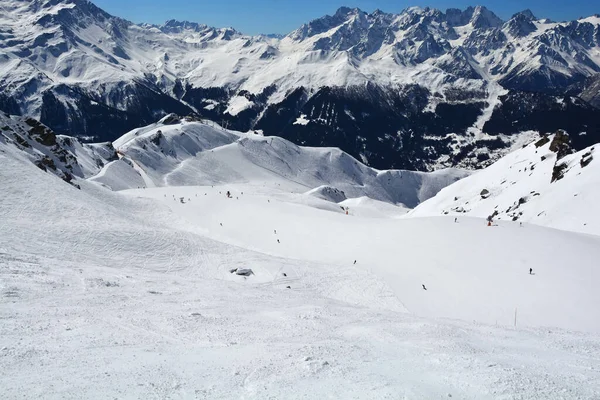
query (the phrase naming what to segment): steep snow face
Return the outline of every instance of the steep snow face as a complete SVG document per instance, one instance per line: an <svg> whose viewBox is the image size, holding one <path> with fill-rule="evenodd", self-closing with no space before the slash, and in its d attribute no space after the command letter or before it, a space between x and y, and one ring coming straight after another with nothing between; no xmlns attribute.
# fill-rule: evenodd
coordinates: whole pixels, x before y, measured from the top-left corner
<svg viewBox="0 0 600 400"><path fill-rule="evenodd" d="M415 217L443 215L487 217L493 215L495 220L513 221L517 226L521 221L555 228L600 235L600 203L596 200L600 194L600 146L594 146L575 153L566 155L550 150L555 138L551 137L531 144L506 156L491 166L447 187L408 214Z"/></svg>
<svg viewBox="0 0 600 400"><path fill-rule="evenodd" d="M282 138L274 137L266 138L252 133L247 134L226 130L209 121L203 122L167 117L169 124L165 124L166 120L131 132L113 142L121 159L117 165L109 165L93 180L118 190L125 188L119 175L132 176L133 188L138 187L140 182L138 176L142 175L147 182L141 186L191 186L230 183L250 183L282 186L293 192L310 194L339 202L349 197L367 196L373 199L401 205L411 208L434 195L442 188L468 175L466 171L449 169L428 173L395 170L381 171L368 167L339 149L300 147ZM126 174L122 169L130 169Z"/></svg>

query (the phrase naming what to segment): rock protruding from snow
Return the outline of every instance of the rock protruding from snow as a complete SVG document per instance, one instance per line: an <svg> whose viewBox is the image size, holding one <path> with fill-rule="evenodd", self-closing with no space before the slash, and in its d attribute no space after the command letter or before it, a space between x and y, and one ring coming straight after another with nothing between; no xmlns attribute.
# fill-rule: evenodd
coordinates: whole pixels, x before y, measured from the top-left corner
<svg viewBox="0 0 600 400"><path fill-rule="evenodd" d="M328 201L335 203L339 203L347 199L347 198L344 192L336 188L327 185L323 185L318 187L307 192L306 194Z"/></svg>
<svg viewBox="0 0 600 400"><path fill-rule="evenodd" d="M44 171L54 174L69 183L76 184L72 181L76 178L86 178L96 175L108 163L118 157L111 143L85 144L75 138L56 134L46 126L34 119L8 115L0 112L0 139L16 148L33 163Z"/></svg>
<svg viewBox="0 0 600 400"><path fill-rule="evenodd" d="M600 204L597 200L600 195L600 163L596 162L600 145L596 145L572 154L568 149L568 137L562 133L557 134L537 141L504 157L489 167L441 190L436 196L421 204L408 215L412 217L465 214L484 218L495 213L495 219L513 221L528 222L555 228L600 235Z"/></svg>

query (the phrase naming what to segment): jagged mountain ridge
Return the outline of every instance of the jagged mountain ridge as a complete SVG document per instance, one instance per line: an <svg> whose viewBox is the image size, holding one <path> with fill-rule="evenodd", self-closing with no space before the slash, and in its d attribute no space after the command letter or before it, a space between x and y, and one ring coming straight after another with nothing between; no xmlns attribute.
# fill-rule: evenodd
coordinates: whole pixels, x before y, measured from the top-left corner
<svg viewBox="0 0 600 400"><path fill-rule="evenodd" d="M378 10L369 14L358 9L342 8L333 15L314 20L281 39L267 36L246 36L230 28L218 29L195 23L170 21L161 26L137 25L108 14L86 0L11 0L4 4L5 15L0 18L0 108L7 112L34 116L58 132L111 140L136 127L149 124L167 113L198 114L239 130L259 129L266 135L280 135L299 144L315 146L337 146L377 168L406 168L429 170L442 166L478 167L499 157L518 141L522 129L546 131L565 128L573 135L586 132L585 140L599 136L597 109L566 96L584 93L572 88L600 70L599 33L600 17L590 17L566 23L537 20L531 12L520 12L505 22L483 7L441 11L433 9L410 8L399 14L389 14ZM540 124L539 108L523 114L517 126L505 117L522 90L542 93L536 104L575 104L570 108L551 110L558 118L551 124ZM503 126L499 131L489 126Z"/></svg>

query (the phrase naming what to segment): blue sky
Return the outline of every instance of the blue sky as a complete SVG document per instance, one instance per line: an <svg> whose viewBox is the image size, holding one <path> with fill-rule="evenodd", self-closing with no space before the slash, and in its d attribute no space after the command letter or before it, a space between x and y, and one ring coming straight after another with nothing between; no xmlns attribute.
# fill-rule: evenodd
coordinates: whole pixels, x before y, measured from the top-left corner
<svg viewBox="0 0 600 400"><path fill-rule="evenodd" d="M486 6L502 18L507 19L514 13L527 8L531 9L538 18L550 18L557 21L574 19L579 17L600 13L600 2L589 0L555 1L541 0L509 0L481 2L477 3L460 0L435 0L424 2L418 0L410 2L394 0L222 0L91 0L97 5L112 14L136 22L161 23L169 19L186 20L219 27L232 27L246 34L269 33L288 33L304 23L327 14L333 14L341 6L358 7L369 12L378 8L387 12L399 12L409 6L428 6L444 10L451 7L460 8L480 4Z"/></svg>

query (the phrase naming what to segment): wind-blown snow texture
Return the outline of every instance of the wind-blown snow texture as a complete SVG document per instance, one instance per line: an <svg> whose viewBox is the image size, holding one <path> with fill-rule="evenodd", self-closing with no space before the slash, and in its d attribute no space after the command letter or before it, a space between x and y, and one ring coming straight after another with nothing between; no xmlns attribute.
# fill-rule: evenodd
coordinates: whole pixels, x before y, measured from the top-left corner
<svg viewBox="0 0 600 400"><path fill-rule="evenodd" d="M262 168L243 170L246 176L203 186L161 187L114 192L75 176L73 181L81 190L31 163L45 148L21 148L14 144L15 135L0 135L0 320L0 398L62 399L99 398L295 398L520 399L592 399L600 397L600 321L597 316L600 246L600 237L502 221L490 229L481 218L461 217L458 224L448 217L398 219L403 209L363 198L344 200L349 216L336 204L293 189L300 185L288 176L276 179ZM217 130L203 132L210 142L195 141L200 155L231 151L242 165L252 168L257 152L243 149L263 146L265 138L248 138ZM128 153L151 141L155 127L117 142L117 148ZM163 127L164 148L177 151L176 134ZM161 183L150 169L140 165L142 181ZM237 268L252 268L253 274L246 278L229 273ZM274 147L294 152L298 149L279 140ZM236 141L207 150L220 140L231 140L231 134ZM155 166L171 172L172 165L162 161ZM178 153L184 166L193 159ZM192 177L182 173L176 178L181 182ZM301 149L297 157L312 153Z"/></svg>
<svg viewBox="0 0 600 400"><path fill-rule="evenodd" d="M598 141L600 112L595 106L594 83L600 68L600 17L591 17L560 23L538 19L529 12L521 12L504 22L484 7L445 11L412 7L397 15L376 11L370 14L357 9L340 8L335 15L313 20L283 38L244 35L232 29L217 29L190 22L169 21L161 26L137 25L105 13L87 0L5 0L0 17L0 109L9 113L33 116L59 133L112 140L137 127L146 125L171 112L186 115L193 112L239 131L262 130L264 134L281 136L301 145L338 147L371 166L382 169L394 168L432 170L440 166L484 167L509 151L523 131L553 132L562 127L572 135L588 132L575 146L580 150Z"/></svg>

